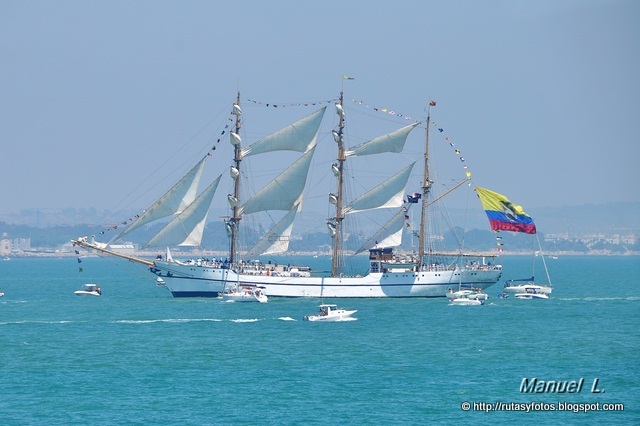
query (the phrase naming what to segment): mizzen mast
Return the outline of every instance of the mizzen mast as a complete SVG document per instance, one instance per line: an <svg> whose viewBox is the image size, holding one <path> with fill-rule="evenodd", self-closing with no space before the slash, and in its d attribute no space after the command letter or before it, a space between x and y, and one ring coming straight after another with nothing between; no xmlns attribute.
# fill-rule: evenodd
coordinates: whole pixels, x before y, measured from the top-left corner
<svg viewBox="0 0 640 426"><path fill-rule="evenodd" d="M421 198L421 214L419 238L419 248L418 252L419 266L420 271L424 262L425 242L425 224L427 217L427 198L433 182L430 180L429 171L429 138L430 116L430 112L431 106L435 104L434 102L430 101L428 109L428 114L426 128L424 160L424 168Z"/></svg>
<svg viewBox="0 0 640 426"><path fill-rule="evenodd" d="M241 148L240 130L242 126L240 102L240 92L238 92L236 102L233 106L233 114L236 116L235 121L235 129L231 136L231 141L235 148L234 153L234 165L231 169L231 175L234 180L234 192L232 205L232 216L229 221L228 225L230 225L231 231L230 254L230 262L235 264L236 258L239 222L241 219L241 213L238 204L240 188L240 164L242 159Z"/></svg>

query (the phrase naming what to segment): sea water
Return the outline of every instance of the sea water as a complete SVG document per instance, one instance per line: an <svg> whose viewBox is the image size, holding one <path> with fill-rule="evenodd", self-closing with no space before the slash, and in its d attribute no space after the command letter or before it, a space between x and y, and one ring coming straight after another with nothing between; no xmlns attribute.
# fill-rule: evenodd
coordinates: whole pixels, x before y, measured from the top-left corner
<svg viewBox="0 0 640 426"><path fill-rule="evenodd" d="M323 300L358 310L357 321L334 323L308 323L302 317L316 312L320 299L270 299L268 303L230 303L215 299L193 298L175 299L165 288L154 285L154 276L130 263L99 258L71 259L12 259L0 263L0 342L0 422L5 425L98 424L262 424L513 424L517 422L536 424L640 424L640 295L637 284L640 273L640 258L629 256L564 256L546 261L555 287L550 300L499 299L502 282L486 291L491 297L485 306L451 306L446 299L375 299ZM524 379L543 381L584 381L581 393L521 392ZM529 256L503 257L504 279L531 276ZM104 292L101 297L77 296L73 293L85 283L98 283ZM611 403L623 405L624 411L594 411ZM326 267L326 258L307 258L319 269Z"/></svg>

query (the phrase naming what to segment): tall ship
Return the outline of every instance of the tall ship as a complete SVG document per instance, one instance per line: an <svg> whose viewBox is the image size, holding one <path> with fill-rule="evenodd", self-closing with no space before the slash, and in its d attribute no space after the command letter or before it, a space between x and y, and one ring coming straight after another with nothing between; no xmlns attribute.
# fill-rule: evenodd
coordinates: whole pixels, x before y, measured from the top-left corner
<svg viewBox="0 0 640 426"><path fill-rule="evenodd" d="M231 131L227 132L233 157L228 170L229 191L224 202L228 213L223 219L228 238L228 257L175 260L170 248L200 246L208 214L223 173L198 194L198 189L206 160L212 156L210 151L180 180L140 215L123 223L110 243L116 243L144 225L163 220L169 223L143 246L142 250L158 249L162 254L153 259L112 250L109 243L96 242L95 237L78 237L73 244L102 254L124 258L147 267L156 277L157 283L166 287L174 297L216 297L231 286L259 286L268 297L357 298L380 298L443 297L453 288L487 288L499 281L502 271L493 254L464 253L461 249L451 252L437 251L431 243L432 239L426 224L431 206L441 198L432 196L433 181L430 173L429 134L432 100L425 109L427 117L423 122L413 121L393 131L354 145L348 145L344 96L342 90L339 97L325 106L285 127L248 145L243 144L246 137L240 92L230 108ZM328 109L335 111L329 137L320 140L335 147L336 155L326 164L333 189L328 195L329 217L325 218L327 244L331 247L331 270L317 273L307 266L282 260L282 254L288 251L296 215L301 211L311 163L317 149L320 129ZM364 156L389 156L388 165L399 164L397 156L403 153L408 136L417 128L425 129L424 148L413 162L392 173L386 168L372 174L384 180L368 191L350 198L346 187L354 172L348 166ZM375 212L389 215L355 253L368 252L368 271L360 274L348 273L347 265L354 260L353 249L345 255L345 239L349 233L348 222L360 213ZM250 197L243 196L243 177L250 176L252 171L244 167L249 158L290 150L296 156L295 161ZM254 240L249 248L241 247L242 235L249 232L245 223L250 216L280 212L274 226ZM420 183L420 189L407 196L407 184L417 163L415 181ZM410 230L407 212L418 207L419 225ZM417 249L397 250L408 236L417 240ZM279 262L263 262L255 258L278 255ZM449 191L469 183L469 175Z"/></svg>

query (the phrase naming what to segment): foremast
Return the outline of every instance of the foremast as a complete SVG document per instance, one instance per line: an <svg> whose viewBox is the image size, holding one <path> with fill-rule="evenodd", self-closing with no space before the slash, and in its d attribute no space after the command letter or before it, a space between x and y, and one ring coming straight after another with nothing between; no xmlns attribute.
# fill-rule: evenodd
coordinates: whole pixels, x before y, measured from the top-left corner
<svg viewBox="0 0 640 426"><path fill-rule="evenodd" d="M330 196L330 201L335 202L336 210L336 215L333 219L333 222L328 223L333 236L332 276L339 276L342 272L342 250L343 246L342 229L342 222L344 219L344 215L342 207L343 197L344 171L344 164L346 160L346 156L343 137L344 127L343 93L341 90L339 101L336 105L336 109L339 116L338 130L332 132L335 140L338 145L338 150L337 163L332 164L332 168L337 178L337 193L334 198Z"/></svg>

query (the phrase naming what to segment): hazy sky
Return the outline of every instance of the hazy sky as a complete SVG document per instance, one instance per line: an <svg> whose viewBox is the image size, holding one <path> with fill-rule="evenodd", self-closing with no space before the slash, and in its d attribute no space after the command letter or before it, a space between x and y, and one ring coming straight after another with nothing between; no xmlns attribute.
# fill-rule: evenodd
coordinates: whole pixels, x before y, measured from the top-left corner
<svg viewBox="0 0 640 426"><path fill-rule="evenodd" d="M506 1L344 1L0 1L0 152L2 176L0 214L35 208L93 207L108 210L168 159L233 102L239 88L244 97L272 103L334 99L344 83L345 96L421 118L428 98L438 101L431 114L457 142L473 172L474 183L501 192L523 205L534 207L640 200L640 179L637 171L640 149L640 1L592 0ZM357 78L345 83L343 74ZM226 172L227 159L219 167Z"/></svg>

